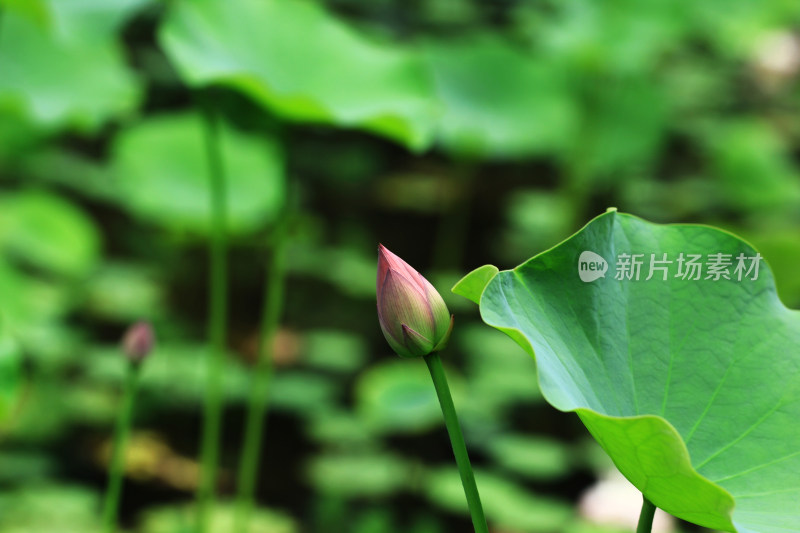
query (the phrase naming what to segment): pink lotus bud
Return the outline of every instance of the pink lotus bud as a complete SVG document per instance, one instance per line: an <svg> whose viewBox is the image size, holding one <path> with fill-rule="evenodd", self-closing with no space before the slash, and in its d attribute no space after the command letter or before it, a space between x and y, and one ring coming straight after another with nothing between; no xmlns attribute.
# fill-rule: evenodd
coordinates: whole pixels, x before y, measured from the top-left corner
<svg viewBox="0 0 800 533"><path fill-rule="evenodd" d="M141 321L130 326L123 336L122 343L122 349L125 356L132 362L139 363L147 357L154 347L155 342L155 338L152 326L147 322Z"/></svg>
<svg viewBox="0 0 800 533"><path fill-rule="evenodd" d="M441 296L428 281L409 265L382 245L379 246L377 285L377 307L380 326L386 339L395 352L402 357L417 357L426 355L444 348L448 341L453 327L453 317L449 312Z"/></svg>

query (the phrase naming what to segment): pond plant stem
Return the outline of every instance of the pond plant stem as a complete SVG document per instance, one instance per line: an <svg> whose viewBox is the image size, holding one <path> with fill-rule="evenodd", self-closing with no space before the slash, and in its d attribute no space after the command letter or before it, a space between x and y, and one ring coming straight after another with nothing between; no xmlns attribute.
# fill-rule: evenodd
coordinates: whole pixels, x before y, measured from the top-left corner
<svg viewBox="0 0 800 533"><path fill-rule="evenodd" d="M269 403L269 394L273 371L274 342L283 310L285 286L285 264L287 215L285 210L276 226L271 259L267 265L260 329L260 340L251 388L238 476L237 498L233 533L243 533L247 531L254 504L254 497L257 475L260 464L263 437Z"/></svg>
<svg viewBox="0 0 800 533"><path fill-rule="evenodd" d="M204 110L205 147L209 168L211 220L209 296L209 349L206 370L207 374L201 448L201 470L197 493L197 525L199 533L209 533L215 499L222 418L222 377L224 373L227 303L227 197L219 134L219 119L209 99Z"/></svg>
<svg viewBox="0 0 800 533"><path fill-rule="evenodd" d="M651 533L653 521L656 509L655 505L644 497L643 498L643 503L637 528L636 533Z"/></svg>
<svg viewBox="0 0 800 533"><path fill-rule="evenodd" d="M488 528L465 443L447 381L443 366L438 352L434 352L424 357L426 363L430 372L444 417L446 428L448 432L465 493L475 533L488 533Z"/></svg>
<svg viewBox="0 0 800 533"><path fill-rule="evenodd" d="M136 392L137 392L140 372L140 362L128 361L126 371L121 409L116 422L115 434L113 439L108 481L103 513L103 532L112 533L116 532L118 512L121 498L124 473L126 450L132 423Z"/></svg>

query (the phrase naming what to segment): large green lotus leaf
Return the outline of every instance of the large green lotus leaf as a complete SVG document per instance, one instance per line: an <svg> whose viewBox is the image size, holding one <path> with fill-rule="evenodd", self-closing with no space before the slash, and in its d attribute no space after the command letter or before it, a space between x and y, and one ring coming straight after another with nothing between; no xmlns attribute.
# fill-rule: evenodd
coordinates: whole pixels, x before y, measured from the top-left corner
<svg viewBox="0 0 800 533"><path fill-rule="evenodd" d="M122 132L115 141L113 148L113 166L120 192L120 199L128 209L143 219L176 229L206 233L210 226L210 179L204 139L204 126L200 116L193 114L179 114L150 118ZM220 139L226 178L228 227L231 232L245 232L259 229L276 215L284 201L283 155L276 142L269 138L259 138L238 132L225 126L221 128Z"/></svg>
<svg viewBox="0 0 800 533"><path fill-rule="evenodd" d="M130 113L138 104L140 92L139 82L126 65L121 47L112 39L84 39L67 30L79 31L83 27L77 24L78 17L72 17L73 27L55 31L13 11L4 13L0 47L3 52L3 74L0 78L0 114L22 115L47 128L73 127L85 131L93 131L110 118Z"/></svg>
<svg viewBox="0 0 800 533"><path fill-rule="evenodd" d="M390 45L371 40L339 21L314 2L298 0L197 0L190 2L174 2L160 30L160 40L165 50L187 83L194 86L221 84L236 88L286 119L361 128L394 139L416 149L424 148L431 143L436 109L430 98L430 82L423 64L418 55L397 45Z"/></svg>
<svg viewBox="0 0 800 533"><path fill-rule="evenodd" d="M576 412L622 473L658 507L695 524L727 531L770 533L798 530L800 515L800 313L785 307L777 296L772 272L762 261L757 277L751 272L740 280L735 272L736 256L755 257L757 251L734 235L706 226L652 224L635 217L611 211L596 218L568 240L511 270L497 273L480 293L472 282L460 284L453 289L473 299L479 297L483 321L507 333L536 358L540 387L547 400L559 410ZM640 279L616 279L618 256L645 253ZM699 280L677 278L679 254L700 254L704 269ZM579 259L584 250L596 253L609 265L603 276L584 276L579 276ZM709 254L732 254L731 279L707 279ZM662 260L664 254L674 262L648 280L651 253Z"/></svg>
<svg viewBox="0 0 800 533"><path fill-rule="evenodd" d="M495 36L479 35L470 38L450 41L432 41L425 46L425 54L435 82L437 96L445 109L438 128L439 141L445 149L458 154L503 158L558 151L568 144L576 132L577 112L565 83L563 72L554 61L546 61Z"/></svg>

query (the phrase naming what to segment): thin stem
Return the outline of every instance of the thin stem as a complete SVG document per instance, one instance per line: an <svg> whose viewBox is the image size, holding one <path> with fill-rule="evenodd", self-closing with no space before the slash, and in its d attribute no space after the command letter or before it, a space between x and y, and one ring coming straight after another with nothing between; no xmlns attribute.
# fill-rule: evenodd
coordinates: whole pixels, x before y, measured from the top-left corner
<svg viewBox="0 0 800 533"><path fill-rule="evenodd" d="M112 533L116 530L119 505L121 499L123 476L124 478L125 452L130 433L141 365L137 362L128 361L124 385L121 409L117 420L113 442L112 454L109 469L109 474L103 514L104 533Z"/></svg>
<svg viewBox="0 0 800 533"><path fill-rule="evenodd" d="M254 503L254 496L257 474L260 464L260 455L269 400L269 390L273 372L273 350L275 337L283 310L285 286L285 264L287 216L285 212L277 224L271 260L267 266L260 330L261 336L250 394L248 410L238 477L237 505L233 532L243 533L247 530Z"/></svg>
<svg viewBox="0 0 800 533"><path fill-rule="evenodd" d="M636 533L650 533L652 529L652 525L656 509L655 505L645 498L643 496L643 503L637 528Z"/></svg>
<svg viewBox="0 0 800 533"><path fill-rule="evenodd" d="M197 491L198 509L198 532L205 533L209 531L210 517L213 509L219 457L220 431L222 420L222 382L226 335L227 293L227 243L226 212L227 198L219 134L219 119L211 106L207 105L205 111L205 146L209 168L211 219L209 312L209 336L210 348L207 361L207 376L201 450L201 476Z"/></svg>
<svg viewBox="0 0 800 533"><path fill-rule="evenodd" d="M435 352L424 357L432 378L442 410L445 422L463 485L475 533L488 533L488 528L464 440L439 354Z"/></svg>

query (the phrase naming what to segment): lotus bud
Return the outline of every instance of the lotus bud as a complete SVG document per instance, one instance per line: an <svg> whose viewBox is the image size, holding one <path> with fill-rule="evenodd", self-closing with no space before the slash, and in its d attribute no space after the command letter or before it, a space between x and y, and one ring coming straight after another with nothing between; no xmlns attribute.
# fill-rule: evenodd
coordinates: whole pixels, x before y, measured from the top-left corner
<svg viewBox="0 0 800 533"><path fill-rule="evenodd" d="M424 356L443 349L449 340L453 325L453 317L449 312L441 296L427 280L408 264L383 246L379 245L377 285L377 307L380 326L387 341L395 352L402 357L410 358Z"/></svg>
<svg viewBox="0 0 800 533"><path fill-rule="evenodd" d="M122 350L125 356L133 363L140 363L147 357L154 347L155 339L153 329L150 323L144 321L140 321L130 326L123 336L122 343Z"/></svg>

